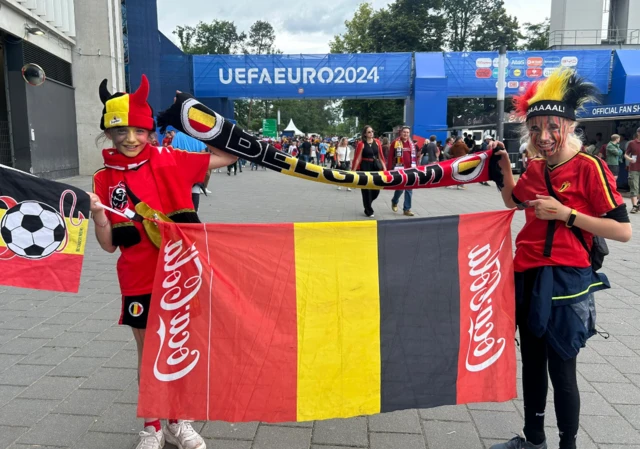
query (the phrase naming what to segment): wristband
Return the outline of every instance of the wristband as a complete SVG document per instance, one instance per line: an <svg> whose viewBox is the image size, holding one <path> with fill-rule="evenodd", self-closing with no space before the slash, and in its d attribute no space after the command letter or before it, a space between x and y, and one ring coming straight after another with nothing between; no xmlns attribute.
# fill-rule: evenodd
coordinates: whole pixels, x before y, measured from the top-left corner
<svg viewBox="0 0 640 449"><path fill-rule="evenodd" d="M577 216L577 211L574 209L572 209L570 215L570 216L565 225L569 228L573 227L575 221Z"/></svg>

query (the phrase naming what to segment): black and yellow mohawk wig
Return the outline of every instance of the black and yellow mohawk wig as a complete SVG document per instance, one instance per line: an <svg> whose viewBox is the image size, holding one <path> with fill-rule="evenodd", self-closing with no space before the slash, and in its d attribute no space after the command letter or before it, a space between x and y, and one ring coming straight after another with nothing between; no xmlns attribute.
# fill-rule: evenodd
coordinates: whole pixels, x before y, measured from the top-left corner
<svg viewBox="0 0 640 449"><path fill-rule="evenodd" d="M598 89L593 85L577 75L574 69L559 67L545 80L532 83L524 94L514 97L514 105L516 114L521 117L526 117L526 121L537 116L556 116L575 121L577 111L583 108L585 104L597 101Z"/></svg>

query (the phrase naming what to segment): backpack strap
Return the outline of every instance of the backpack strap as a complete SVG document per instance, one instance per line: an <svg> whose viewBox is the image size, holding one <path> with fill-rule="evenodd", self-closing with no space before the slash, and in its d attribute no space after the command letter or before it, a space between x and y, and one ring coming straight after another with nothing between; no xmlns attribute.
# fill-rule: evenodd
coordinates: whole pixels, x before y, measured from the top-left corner
<svg viewBox="0 0 640 449"><path fill-rule="evenodd" d="M545 242L544 253L543 253L545 257L550 257L556 228L556 220L550 220L548 223L547 234ZM551 183L548 166L544 168L545 181L547 189L550 195L562 204L562 203L556 194ZM590 256L591 252L580 229L575 227L569 228L579 241L589 256Z"/></svg>

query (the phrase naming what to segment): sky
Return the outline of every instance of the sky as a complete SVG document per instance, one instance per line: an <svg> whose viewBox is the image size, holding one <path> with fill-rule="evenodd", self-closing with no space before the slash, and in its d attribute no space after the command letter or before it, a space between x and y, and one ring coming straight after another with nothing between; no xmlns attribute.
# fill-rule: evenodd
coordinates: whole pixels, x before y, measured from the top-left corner
<svg viewBox="0 0 640 449"><path fill-rule="evenodd" d="M329 43L335 35L345 32L344 21L352 18L355 11L362 0L324 0L305 2L298 0L234 0L229 2L206 0L157 0L159 28L166 36L176 42L176 37L172 33L178 25L195 25L200 21L210 22L215 19L233 21L240 31L247 31L256 20L266 20L274 26L276 33L276 47L286 54L323 54L329 52ZM550 15L551 0L504 0L508 14L516 16L521 24L525 22L540 22ZM376 10L392 2L385 0L370 0Z"/></svg>

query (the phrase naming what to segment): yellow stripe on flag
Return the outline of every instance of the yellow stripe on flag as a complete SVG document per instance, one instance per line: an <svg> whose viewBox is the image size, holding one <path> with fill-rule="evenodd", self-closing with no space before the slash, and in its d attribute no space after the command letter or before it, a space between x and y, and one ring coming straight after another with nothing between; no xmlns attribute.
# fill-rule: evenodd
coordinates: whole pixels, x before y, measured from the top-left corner
<svg viewBox="0 0 640 449"><path fill-rule="evenodd" d="M201 124L207 126L205 127L211 128L215 125L216 121L215 117L209 114L195 108L191 107L188 112L188 118Z"/></svg>
<svg viewBox="0 0 640 449"><path fill-rule="evenodd" d="M69 240L64 250L60 251L61 254L71 254L80 255L84 254L89 223L88 219L85 219L80 226L73 226L69 218L65 217L65 222ZM6 209L0 209L0 223L6 212ZM0 234L0 247L6 247L6 244Z"/></svg>
<svg viewBox="0 0 640 449"><path fill-rule="evenodd" d="M378 268L377 225L374 221L343 223L294 223L298 338L298 354L297 421L303 421L379 413L381 400L380 319Z"/></svg>

